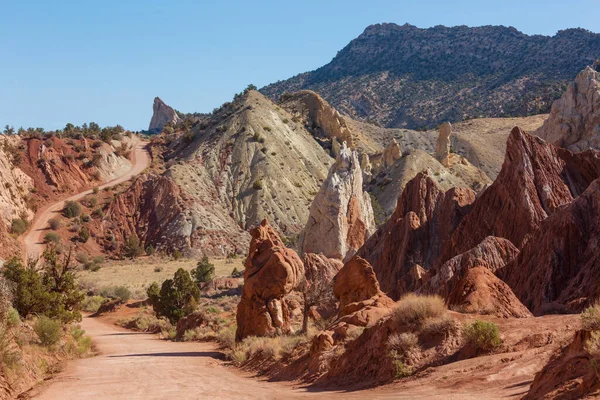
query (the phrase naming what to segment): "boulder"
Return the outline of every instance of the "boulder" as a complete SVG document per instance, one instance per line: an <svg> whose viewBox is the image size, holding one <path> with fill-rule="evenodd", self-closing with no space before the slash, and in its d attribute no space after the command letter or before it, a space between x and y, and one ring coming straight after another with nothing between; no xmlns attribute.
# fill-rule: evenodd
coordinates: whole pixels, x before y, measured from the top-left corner
<svg viewBox="0 0 600 400"><path fill-rule="evenodd" d="M237 322L236 340L239 341L248 336L269 336L293 332L290 321L290 311L284 297L300 285L304 278L304 267L302 261L295 251L287 248L267 221L263 220L259 226L251 230L252 239L244 273L244 285L240 302L238 306L236 318Z"/></svg>
<svg viewBox="0 0 600 400"><path fill-rule="evenodd" d="M535 133L545 140L558 146L567 148L572 151L577 152L583 151L589 148L600 149L600 72L593 67L589 66L578 74L574 82L569 84L563 96L552 104L551 112L548 118L544 123Z"/></svg>
<svg viewBox="0 0 600 400"><path fill-rule="evenodd" d="M299 247L302 254L311 253L320 253L329 258L344 260L350 259L376 229L369 194L363 191L363 177L357 153L349 149L344 142L337 157L336 161L332 166L326 179L311 205L308 221L301 235Z"/></svg>
<svg viewBox="0 0 600 400"><path fill-rule="evenodd" d="M160 133L168 122L174 125L182 121L173 108L164 103L159 97L155 97L153 105L153 115L148 129L150 133Z"/></svg>
<svg viewBox="0 0 600 400"><path fill-rule="evenodd" d="M450 138L452 130L452 125L448 122L444 122L440 127L439 135L436 144L436 150L435 155L436 159L442 163L446 167L450 167Z"/></svg>
<svg viewBox="0 0 600 400"><path fill-rule="evenodd" d="M533 317L529 311L516 297L508 285L495 276L488 266L476 266L478 267L468 269L464 276L456 284L447 299L447 304L451 308L464 313L471 313L492 315L504 318L514 317L519 318Z"/></svg>

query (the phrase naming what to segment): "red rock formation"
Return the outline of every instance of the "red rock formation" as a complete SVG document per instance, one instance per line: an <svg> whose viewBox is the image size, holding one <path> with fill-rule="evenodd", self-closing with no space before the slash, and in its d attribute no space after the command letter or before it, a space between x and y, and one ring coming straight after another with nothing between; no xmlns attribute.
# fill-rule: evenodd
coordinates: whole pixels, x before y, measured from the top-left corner
<svg viewBox="0 0 600 400"><path fill-rule="evenodd" d="M441 246L449 240L450 236L461 220L468 213L476 195L471 189L454 188L444 193L426 173L420 173L407 184L399 199L395 212L389 220L377 230L359 251L358 255L364 258L371 263L384 292L397 300L405 290L407 285L403 280L417 264L426 270L433 266L440 253Z"/></svg>
<svg viewBox="0 0 600 400"><path fill-rule="evenodd" d="M439 267L435 267L427 272L426 281L418 291L424 294L438 294L447 300L456 287L458 283L468 272L472 268L483 266L488 269L493 273L502 268L516 257L519 251L511 242L505 239L490 236L484 239L480 244L464 253L456 256L449 260Z"/></svg>
<svg viewBox="0 0 600 400"><path fill-rule="evenodd" d="M522 249L518 257L499 272L499 276L510 286L518 298L535 314L541 314L553 310L572 312L578 312L600 296L600 247L600 180L595 180L587 190L571 203L559 209L542 223Z"/></svg>
<svg viewBox="0 0 600 400"><path fill-rule="evenodd" d="M468 269L463 278L459 280L450 294L447 299L448 306L467 313L487 314L505 318L511 317L520 318L532 317L532 315L529 311L517 298L511 290L509 286L494 275L492 271L486 266L479 266L474 268Z"/></svg>
<svg viewBox="0 0 600 400"><path fill-rule="evenodd" d="M176 249L188 252L195 250L201 250L203 254L222 256L235 252L242 252L246 247L246 235L235 222L214 204L207 208L190 197L167 176L142 175L124 192L118 195L109 205L105 213L108 224L104 223L97 229L101 231L110 228L117 241L123 243L126 237L136 234L145 246L152 245L158 250L171 251Z"/></svg>
<svg viewBox="0 0 600 400"><path fill-rule="evenodd" d="M236 340L241 340L248 336L266 336L292 332L288 307L283 298L303 281L304 267L301 260L293 249L287 249L277 234L264 219L259 226L251 231L252 239L250 243L249 255L246 262L244 276L244 285L240 302L238 306L236 319L237 323Z"/></svg>
<svg viewBox="0 0 600 400"><path fill-rule="evenodd" d="M578 331L575 335L572 343L566 346L554 355L541 371L537 373L524 400L551 399L580 399L592 394L597 394L600 389L600 381L597 370L594 366L598 363L598 355L592 355L586 348L586 343L591 337L591 331Z"/></svg>
<svg viewBox="0 0 600 400"><path fill-rule="evenodd" d="M592 181L600 176L600 166L599 153L592 151L576 154L549 144L537 137L528 134L516 126L508 138L506 154L502 169L494 183L479 196L468 216L463 219L454 233L439 262L441 263L476 246L488 236L498 236L510 240L517 248L521 248L527 239L543 220L556 211L560 206L568 203L585 190Z"/></svg>

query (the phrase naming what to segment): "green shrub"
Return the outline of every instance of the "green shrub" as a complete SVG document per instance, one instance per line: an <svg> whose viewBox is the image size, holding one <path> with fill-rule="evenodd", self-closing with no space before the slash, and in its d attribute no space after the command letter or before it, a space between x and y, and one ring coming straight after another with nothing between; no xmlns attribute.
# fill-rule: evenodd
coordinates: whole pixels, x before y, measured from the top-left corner
<svg viewBox="0 0 600 400"><path fill-rule="evenodd" d="M181 268L174 274L173 279L168 279L163 282L160 288L157 283L153 283L147 290L148 300L152 306L157 316L163 316L169 319L172 323L176 323L179 319L195 310L198 301L200 297L200 291L198 287L192 280L188 271Z"/></svg>
<svg viewBox="0 0 600 400"><path fill-rule="evenodd" d="M49 226L52 230L56 230L60 228L61 223L60 219L56 218L51 218L48 222Z"/></svg>
<svg viewBox="0 0 600 400"><path fill-rule="evenodd" d="M52 319L42 315L37 320L34 325L34 330L43 346L50 346L57 343L59 341L61 334L61 325L60 321Z"/></svg>
<svg viewBox="0 0 600 400"><path fill-rule="evenodd" d="M244 271L240 271L235 266L231 273L231 276L234 278L238 278L243 277Z"/></svg>
<svg viewBox="0 0 600 400"><path fill-rule="evenodd" d="M258 179L253 182L253 189L256 190L262 190L263 188L263 183L261 179Z"/></svg>
<svg viewBox="0 0 600 400"><path fill-rule="evenodd" d="M447 308L442 298L438 296L421 296L413 294L409 294L400 299L391 316L398 325L413 328L421 327L427 319L442 317L447 312Z"/></svg>
<svg viewBox="0 0 600 400"><path fill-rule="evenodd" d="M81 228L78 234L78 238L82 243L86 243L88 241L90 237L90 233L87 227L85 227L85 226Z"/></svg>
<svg viewBox="0 0 600 400"><path fill-rule="evenodd" d="M202 283L207 282L213 279L215 274L215 269L214 264L210 263L208 256L204 256L201 261L199 261L196 268L191 271L193 277L198 284Z"/></svg>
<svg viewBox="0 0 600 400"><path fill-rule="evenodd" d="M93 313L97 312L100 307L106 300L104 297L100 296L89 296L84 300L83 305L83 310L87 312Z"/></svg>
<svg viewBox="0 0 600 400"><path fill-rule="evenodd" d="M135 259L144 253L144 251L140 244L139 238L135 235L131 235L133 236L128 237L126 241L122 246L121 253L122 251L123 256L131 259Z"/></svg>
<svg viewBox="0 0 600 400"><path fill-rule="evenodd" d="M8 327L11 328L17 326L20 322L20 317L18 312L15 308L11 307L10 307L7 313L6 322Z"/></svg>
<svg viewBox="0 0 600 400"><path fill-rule="evenodd" d="M53 232L50 232L45 235L43 240L45 244L52 243L56 244L60 243L61 239L59 235L57 233Z"/></svg>
<svg viewBox="0 0 600 400"><path fill-rule="evenodd" d="M183 256L182 252L178 249L175 249L172 254L172 256L174 260L178 260L182 258Z"/></svg>
<svg viewBox="0 0 600 400"><path fill-rule="evenodd" d="M62 210L63 215L67 218L73 218L77 217L81 214L82 210L81 206L78 202L74 201L67 201L64 206Z"/></svg>
<svg viewBox="0 0 600 400"><path fill-rule="evenodd" d="M131 297L131 293L130 289L124 286L117 286L114 290L114 292L115 296L123 302L126 303Z"/></svg>
<svg viewBox="0 0 600 400"><path fill-rule="evenodd" d="M468 344L470 344L477 352L486 352L491 351L501 345L501 340L499 334L499 329L497 325L491 322L479 320L478 320L466 325L463 330L463 336Z"/></svg>
<svg viewBox="0 0 600 400"><path fill-rule="evenodd" d="M155 249L150 243L150 245L146 247L146 254L147 256L151 256L155 254Z"/></svg>
<svg viewBox="0 0 600 400"><path fill-rule="evenodd" d="M17 218L12 220L11 229L10 228L11 233L18 235L20 235L26 232L29 226L29 223L25 220L21 218Z"/></svg>
<svg viewBox="0 0 600 400"><path fill-rule="evenodd" d="M590 307L589 307L581 313L581 317L582 327L585 330L593 331L600 330L600 305L595 305Z"/></svg>

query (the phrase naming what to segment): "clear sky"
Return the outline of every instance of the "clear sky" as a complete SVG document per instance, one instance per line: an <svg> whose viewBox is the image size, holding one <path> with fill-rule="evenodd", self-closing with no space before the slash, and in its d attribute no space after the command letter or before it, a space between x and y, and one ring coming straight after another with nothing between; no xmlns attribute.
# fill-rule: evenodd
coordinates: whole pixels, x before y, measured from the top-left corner
<svg viewBox="0 0 600 400"><path fill-rule="evenodd" d="M325 65L342 48L371 24L384 22L407 23L423 28L438 25L500 25L513 26L526 33L552 35L561 29L579 27L600 32L600 0L492 1L471 0L391 1L322 0L282 1L241 1L67 0L0 0L0 47L2 58L0 65L0 125L29 126L57 129L69 122L76 124L93 121L103 125L120 124L131 130L147 129L152 112L152 99L158 95L168 104L183 112L207 112L226 101L251 82L259 87Z"/></svg>

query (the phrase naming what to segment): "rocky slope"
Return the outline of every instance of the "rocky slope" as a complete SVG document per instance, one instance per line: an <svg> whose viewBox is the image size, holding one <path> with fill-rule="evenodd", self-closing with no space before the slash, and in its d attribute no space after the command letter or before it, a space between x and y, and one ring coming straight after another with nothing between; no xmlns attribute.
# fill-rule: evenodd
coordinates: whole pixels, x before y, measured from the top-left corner
<svg viewBox="0 0 600 400"><path fill-rule="evenodd" d="M562 30L552 37L538 35L528 36L511 27L496 26L470 27L463 26L451 27L438 26L423 30L407 24L402 26L387 23L369 26L359 37L353 40L323 67L265 87L261 91L274 99L284 93L307 89L316 91L341 112L364 121L375 121L383 126L412 128L434 127L445 121L458 122L469 116L481 116L492 117L526 115L547 111L572 77L585 66L593 63L600 53L600 35L581 29Z"/></svg>
<svg viewBox="0 0 600 400"><path fill-rule="evenodd" d="M153 134L160 133L167 124L175 125L181 121L181 119L178 115L175 110L162 101L159 97L155 97L153 105L153 115L150 122L149 126L148 131Z"/></svg>
<svg viewBox="0 0 600 400"><path fill-rule="evenodd" d="M600 60L593 66L589 66L579 73L574 82L570 83L565 94L558 100L553 103L550 115L542 127L535 132L539 136L549 142L573 151L582 151L589 148L600 149Z"/></svg>
<svg viewBox="0 0 600 400"><path fill-rule="evenodd" d="M330 170L327 178L312 203L308 220L300 237L299 246L301 253L320 253L327 257L346 261L353 256L375 230L375 224L369 195L363 191L363 176L356 151L349 150L344 142L333 165Z"/></svg>

